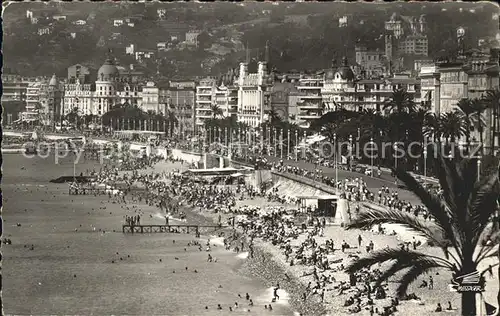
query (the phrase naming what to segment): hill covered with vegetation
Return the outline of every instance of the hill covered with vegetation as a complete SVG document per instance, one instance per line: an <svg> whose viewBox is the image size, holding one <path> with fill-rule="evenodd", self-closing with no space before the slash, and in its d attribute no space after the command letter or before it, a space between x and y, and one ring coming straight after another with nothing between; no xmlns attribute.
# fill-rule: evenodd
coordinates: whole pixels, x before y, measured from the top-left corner
<svg viewBox="0 0 500 316"><path fill-rule="evenodd" d="M9 4L4 13L4 40L3 44L4 66L24 75L47 75L53 73L64 76L68 66L77 63L87 64L96 70L103 62L110 47L122 64L134 63L134 57L125 54L125 47L132 44L139 50L157 50L157 42L172 42L170 35L178 33L178 29L203 31L198 48L176 48L163 52L157 52L155 59L142 64L153 74L159 73L168 77L186 77L220 73L237 66L238 62L245 59L245 48L248 44L252 59L264 59L265 45L269 43L271 65L282 71L323 69L330 66L333 56L353 56L355 44L362 44L370 48L384 50L384 23L395 13L404 16L426 16L430 57L435 58L447 54L456 49L456 30L460 25L466 29L467 46L476 47L479 38L494 38L498 30L498 8L490 3L403 3L381 4L357 3L226 3L222 2L208 3L126 3L89 3L29 3L25 2ZM117 27L112 24L115 19L124 19L129 17L139 17L132 27L126 25ZM340 29L338 19L347 15L348 26ZM39 19L36 24L25 16L28 9ZM53 15L66 15L66 21L54 21ZM50 34L39 35L40 29L50 28ZM76 20L84 20L86 25L75 25ZM165 9L165 13L161 18L158 14L158 9Z"/></svg>

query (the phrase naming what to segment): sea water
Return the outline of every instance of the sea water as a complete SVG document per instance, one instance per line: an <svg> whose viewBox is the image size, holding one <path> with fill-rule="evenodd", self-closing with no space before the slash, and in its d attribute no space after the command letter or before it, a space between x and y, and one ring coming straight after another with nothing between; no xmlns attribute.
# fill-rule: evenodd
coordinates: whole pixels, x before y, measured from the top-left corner
<svg viewBox="0 0 500 316"><path fill-rule="evenodd" d="M56 164L52 158L26 158L19 154L4 155L2 184L4 229L3 236L12 240L12 245L2 245L3 299L5 313L43 315L51 314L90 315L228 315L243 313L250 315L294 315L287 304L273 304L273 312L264 309L264 305L271 303L272 293L262 282L245 277L239 270L246 257L224 250L222 245L212 248L211 254L218 259L216 264L207 262L207 252L186 245L194 236L175 234L122 234L121 227L126 213L119 204L108 203L108 196L98 196L68 195L68 184L54 184L49 181L60 176L73 174L73 160L69 157ZM79 161L75 168L77 175L93 168L99 170L100 166L92 161ZM253 298L255 306L249 308L244 293L249 293ZM163 217L147 218L162 225ZM235 302L239 304L239 308L229 313L229 306L234 307ZM216 310L217 304L222 304L223 310ZM157 210L150 210L152 214L159 214ZM149 207L140 206L144 211Z"/></svg>

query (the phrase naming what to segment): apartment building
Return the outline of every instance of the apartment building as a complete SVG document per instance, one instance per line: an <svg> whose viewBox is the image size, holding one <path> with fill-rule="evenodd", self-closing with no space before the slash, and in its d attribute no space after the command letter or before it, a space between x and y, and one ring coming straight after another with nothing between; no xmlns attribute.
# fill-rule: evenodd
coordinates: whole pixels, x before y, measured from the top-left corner
<svg viewBox="0 0 500 316"><path fill-rule="evenodd" d="M361 70L365 75L367 77L378 77L383 75L385 71L384 64L382 60L384 53L378 49L371 51L366 48L367 47L361 46L356 46L355 48L356 62L359 66Z"/></svg>
<svg viewBox="0 0 500 316"><path fill-rule="evenodd" d="M228 87L223 84L216 88L214 92L215 93L214 97L214 101L217 106L222 110L222 115L225 117L233 116L237 116L237 108L238 90L234 87Z"/></svg>
<svg viewBox="0 0 500 316"><path fill-rule="evenodd" d="M158 114L164 112L164 109L160 109L159 102L159 89L154 82L147 82L145 86L142 89L142 100L141 109L146 112L152 112Z"/></svg>
<svg viewBox="0 0 500 316"><path fill-rule="evenodd" d="M296 87L300 94L298 98L297 107L297 119L298 125L304 128L308 128L312 121L316 120L322 116L324 110L322 96L322 91L324 80L323 76L315 75L302 75Z"/></svg>
<svg viewBox="0 0 500 316"><path fill-rule="evenodd" d="M169 81L168 85L161 89L160 90L160 103L165 106L166 110L165 113L170 112L177 118L183 131L193 132L195 124L195 107L196 83L193 81L187 80L185 81Z"/></svg>
<svg viewBox="0 0 500 316"><path fill-rule="evenodd" d="M419 70L418 79L420 80L421 88L421 101L428 107L430 112L435 113L439 113L440 95L439 70L435 65L428 65L424 66L421 66Z"/></svg>
<svg viewBox="0 0 500 316"><path fill-rule="evenodd" d="M205 122L213 117L212 111L212 107L215 103L215 99L214 97L216 86L216 78L208 77L209 78L202 79L196 87L196 93L195 98L196 102L195 109L195 124L198 129L203 129Z"/></svg>

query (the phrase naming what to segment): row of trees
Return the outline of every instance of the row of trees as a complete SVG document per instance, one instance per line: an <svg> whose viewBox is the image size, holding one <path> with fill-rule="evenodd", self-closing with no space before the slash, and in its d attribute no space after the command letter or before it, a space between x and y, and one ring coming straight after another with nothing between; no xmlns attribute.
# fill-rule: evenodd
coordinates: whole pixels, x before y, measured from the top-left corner
<svg viewBox="0 0 500 316"><path fill-rule="evenodd" d="M411 150L413 155L406 155L398 162L407 169L423 173L426 145L432 143L444 148L445 153L454 154L450 152L461 147L464 152L483 156L492 154L495 139L493 132L499 124L500 104L500 91L490 91L481 99L461 99L456 106L456 110L438 115L431 112L429 107L415 103L410 94L403 90L396 90L389 101L384 104L382 110L386 115L371 109L358 112L342 109L324 114L321 118L313 122L308 130L301 130L297 125L282 120L276 112L272 110L268 113L268 120L259 127L260 132L265 143L272 146L277 142L284 144L285 152L291 152L287 146L295 147L298 133L301 139L305 131L307 135L320 134L326 137L330 143L339 142L351 142L354 148L350 152L348 148L338 148L344 156L352 152L358 152L355 147L366 148L367 142L377 144L379 149L383 148L385 152L379 152L375 162L380 166L393 167L395 163L392 153L395 149L391 146L381 145L398 143L403 149ZM205 129L209 131L222 130L218 135L215 131L206 135L207 139L210 143L227 130L246 130L250 128L242 123L238 123L235 118L223 118L222 110L215 104L211 109L212 118L206 122ZM428 174L436 174L432 159L429 159L426 167ZM360 156L360 162L370 163L371 158ZM491 124L492 128L487 130L490 134L485 137L485 124ZM247 132L243 132L242 141L247 142ZM493 119L490 123L490 115Z"/></svg>
<svg viewBox="0 0 500 316"><path fill-rule="evenodd" d="M76 107L73 110L63 117L63 119L74 125L78 129L83 129L88 128L92 125L109 127L115 130L126 129L133 129L138 130L147 128L144 126L150 126L150 130L163 131L168 132L172 135L175 127L178 126L178 118L170 111L165 115L161 113L156 113L152 111L144 111L137 106L124 103L115 106L101 117L92 114L86 115L81 115Z"/></svg>
<svg viewBox="0 0 500 316"><path fill-rule="evenodd" d="M406 148L411 144L437 143L448 151L459 147L459 142L466 151L472 151L478 145L479 149L477 154L484 155L491 154L495 144L493 132L499 124L500 91L489 91L482 99L462 99L457 105L456 110L438 115L431 112L429 108L415 103L410 94L401 89L393 93L392 97L383 107L383 111L389 114L385 115L373 110L367 110L360 112L341 110L327 113L311 125L310 133L319 133L328 138L331 143L335 140L342 142L346 142L350 140L362 148L370 141L376 144L389 143L399 143ZM422 170L423 160L407 158L400 162L409 169L417 169ZM392 158L383 159L379 158L376 163L383 166L390 167L395 166ZM487 138L489 143L485 143L485 128L487 123L492 125ZM412 146L412 151L424 151L424 146ZM392 155L376 155L380 157L392 157ZM491 123L488 118L491 112L493 118ZM389 151L394 149L391 147L387 147Z"/></svg>

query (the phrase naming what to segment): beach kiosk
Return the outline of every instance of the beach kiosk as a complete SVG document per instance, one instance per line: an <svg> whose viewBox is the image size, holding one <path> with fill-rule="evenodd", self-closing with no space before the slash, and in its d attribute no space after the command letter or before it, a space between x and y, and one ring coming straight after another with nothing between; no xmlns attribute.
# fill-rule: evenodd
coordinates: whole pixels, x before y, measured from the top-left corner
<svg viewBox="0 0 500 316"><path fill-rule="evenodd" d="M312 196L297 196L299 207L299 209L304 210L310 209L312 210L316 210L315 216L334 217L336 210L337 206L338 196L334 195L316 195Z"/></svg>
<svg viewBox="0 0 500 316"><path fill-rule="evenodd" d="M332 222L336 224L345 224L349 223L349 205L347 200L343 199L336 195L317 195L313 196L297 196L299 207L299 209L303 210L312 209L317 211L312 215L317 216L326 217L330 217Z"/></svg>

